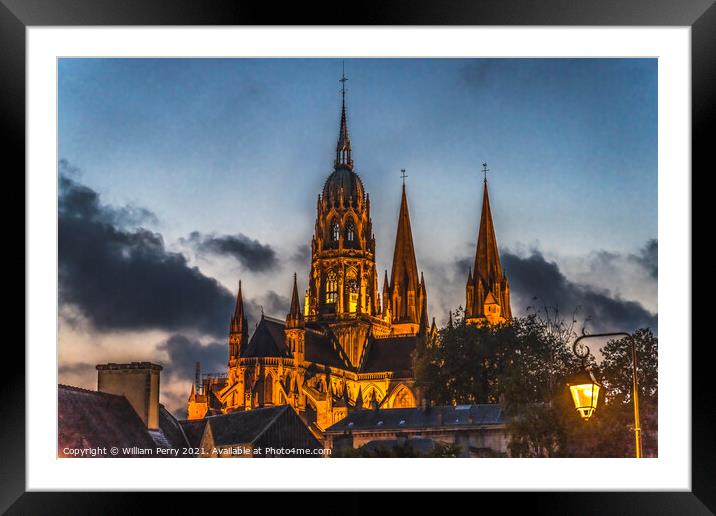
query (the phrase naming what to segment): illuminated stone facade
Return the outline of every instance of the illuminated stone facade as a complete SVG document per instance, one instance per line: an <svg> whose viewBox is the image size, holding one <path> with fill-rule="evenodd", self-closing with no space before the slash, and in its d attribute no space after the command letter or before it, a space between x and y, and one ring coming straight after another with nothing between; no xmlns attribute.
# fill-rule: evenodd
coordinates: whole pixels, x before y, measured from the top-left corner
<svg viewBox="0 0 716 516"><path fill-rule="evenodd" d="M317 434L336 423L357 407L389 408L414 407L420 396L415 387L411 354L420 339L433 338L436 333L435 323L428 324L426 282L418 272L411 231L406 190L403 184L391 275L385 272L382 291L379 291L369 197L354 167L348 130L344 94L334 168L318 197L315 230L311 244L311 263L306 294L300 300L295 274L290 311L282 320L263 315L250 340L243 304L243 294L239 285L235 311L230 324L228 369L225 377L210 379L193 388L188 403L188 419L199 419L210 413L224 413L274 405L291 404Z"/></svg>

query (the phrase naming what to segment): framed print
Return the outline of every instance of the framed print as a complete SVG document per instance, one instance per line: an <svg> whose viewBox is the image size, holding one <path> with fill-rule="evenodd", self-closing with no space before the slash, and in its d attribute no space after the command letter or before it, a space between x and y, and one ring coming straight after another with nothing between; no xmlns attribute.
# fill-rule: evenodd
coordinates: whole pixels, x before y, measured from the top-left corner
<svg viewBox="0 0 716 516"><path fill-rule="evenodd" d="M714 447L704 345L693 344L691 290L691 170L705 161L713 109L716 8L709 1L659 5L631 2L601 6L548 2L537 9L524 2L451 5L386 3L378 10L347 7L340 19L311 19L312 10L269 12L242 5L187 6L2 1L7 149L26 173L26 352L8 369L3 437L3 508L18 514L85 504L123 512L145 491L528 491L526 502L554 513L712 513Z"/></svg>

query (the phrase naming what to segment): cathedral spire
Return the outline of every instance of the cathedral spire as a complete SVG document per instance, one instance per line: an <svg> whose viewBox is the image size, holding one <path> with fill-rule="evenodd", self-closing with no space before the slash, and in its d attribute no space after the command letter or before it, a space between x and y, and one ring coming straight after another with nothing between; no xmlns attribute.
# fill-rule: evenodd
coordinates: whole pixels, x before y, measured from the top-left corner
<svg viewBox="0 0 716 516"><path fill-rule="evenodd" d="M490 324L499 324L511 318L509 289L506 276L502 269L492 216L486 175L489 170L486 163L483 163L483 199L481 216L477 240L474 267L469 273L466 289L466 298L465 317L468 323L481 324L485 321Z"/></svg>
<svg viewBox="0 0 716 516"><path fill-rule="evenodd" d="M348 131L346 109L345 96L346 90L345 85L348 79L343 71L340 81L341 83L341 92L342 102L340 126L339 131L339 135L337 143L335 165L336 168L345 167L349 169L353 169L353 162L351 154L351 144Z"/></svg>
<svg viewBox="0 0 716 516"><path fill-rule="evenodd" d="M491 288L496 281L500 281L503 275L502 270L490 206L487 180L484 181L482 211L479 229L474 266L475 279L480 277L486 285Z"/></svg>
<svg viewBox="0 0 716 516"><path fill-rule="evenodd" d="M402 193L390 281L391 305L394 321L417 325L420 321L420 291L421 287L418 274L412 235L405 184L402 185Z"/></svg>
<svg viewBox="0 0 716 516"><path fill-rule="evenodd" d="M300 326L303 321L303 315L301 311L299 300L297 284L297 277L295 272L294 274L294 278L292 296L290 310L287 316L287 327L295 327Z"/></svg>
<svg viewBox="0 0 716 516"><path fill-rule="evenodd" d="M248 342L248 323L245 315L243 302L241 281L239 281L239 285L234 313L231 320L229 338L229 361L239 357L241 353L241 348Z"/></svg>

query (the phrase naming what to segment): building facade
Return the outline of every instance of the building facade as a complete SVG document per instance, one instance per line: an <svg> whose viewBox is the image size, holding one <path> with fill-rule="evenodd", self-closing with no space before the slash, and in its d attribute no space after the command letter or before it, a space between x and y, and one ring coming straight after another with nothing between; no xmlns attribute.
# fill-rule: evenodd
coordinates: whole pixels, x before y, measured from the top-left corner
<svg viewBox="0 0 716 516"><path fill-rule="evenodd" d="M373 233L369 195L355 170L348 128L344 89L341 110L339 132L333 169L317 199L315 231L311 243L311 262L307 289L301 301L294 274L290 310L285 318L278 319L263 315L250 339L240 283L234 313L230 323L228 368L225 375L208 379L192 387L187 409L188 419L199 419L209 415L279 405L292 405L317 435L356 408L414 407L421 394L416 389L412 371L412 353L420 339L430 338L436 334L435 323L428 323L426 282L418 270L411 229L406 189L403 183L391 274L386 269L380 291L375 255L376 243Z"/></svg>

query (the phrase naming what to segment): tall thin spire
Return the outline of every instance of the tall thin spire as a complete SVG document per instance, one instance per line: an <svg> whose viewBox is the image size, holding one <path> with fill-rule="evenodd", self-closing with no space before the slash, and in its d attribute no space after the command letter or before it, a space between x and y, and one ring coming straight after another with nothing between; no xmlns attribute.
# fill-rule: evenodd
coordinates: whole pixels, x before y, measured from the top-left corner
<svg viewBox="0 0 716 516"><path fill-rule="evenodd" d="M477 242L474 266L475 279L482 278L483 282L488 288L492 288L495 282L501 281L503 274L490 206L487 181L485 179L483 190L483 201L481 217Z"/></svg>
<svg viewBox="0 0 716 516"><path fill-rule="evenodd" d="M242 290L241 281L239 281L239 285L237 295L235 309L231 322L231 332L241 332L241 326L245 327L247 326L247 322L244 310L242 295Z"/></svg>
<svg viewBox="0 0 716 516"><path fill-rule="evenodd" d="M239 285L234 313L231 320L229 338L229 360L240 357L242 347L248 342L248 323L245 315L243 302L241 281L239 281Z"/></svg>
<svg viewBox="0 0 716 516"><path fill-rule="evenodd" d="M340 125L336 151L335 167L337 168L341 166L352 169L353 165L353 162L351 154L351 144L348 131L347 124L346 106L345 99L347 78L345 74L345 70L343 70L341 78L338 82L341 82L341 99L342 101Z"/></svg>
<svg viewBox="0 0 716 516"><path fill-rule="evenodd" d="M420 293L420 285L412 236L405 184L403 186L392 266L390 284L394 320L415 323L419 323L420 313L419 299Z"/></svg>
<svg viewBox="0 0 716 516"><path fill-rule="evenodd" d="M474 267L468 274L466 290L465 320L469 323L481 324L485 321L489 324L499 324L511 318L510 298L509 287L501 265L498 246L491 212L487 178L487 164L483 162L483 199L481 216L477 240Z"/></svg>
<svg viewBox="0 0 716 516"><path fill-rule="evenodd" d="M300 325L303 321L303 315L301 311L299 300L297 284L297 277L295 272L294 274L294 278L292 296L290 308L290 311L287 316L287 327L296 327Z"/></svg>

